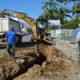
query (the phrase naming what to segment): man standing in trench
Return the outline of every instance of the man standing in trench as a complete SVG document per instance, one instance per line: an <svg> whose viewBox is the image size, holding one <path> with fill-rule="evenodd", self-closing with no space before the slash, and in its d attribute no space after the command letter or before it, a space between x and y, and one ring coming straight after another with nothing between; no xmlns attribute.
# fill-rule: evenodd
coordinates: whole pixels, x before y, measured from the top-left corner
<svg viewBox="0 0 80 80"><path fill-rule="evenodd" d="M14 60L15 58L15 50L16 38L17 35L24 35L24 33L20 32L16 32L14 27L12 26L10 26L10 28L8 32L6 34L6 39L7 45L7 49L10 59L10 60Z"/></svg>

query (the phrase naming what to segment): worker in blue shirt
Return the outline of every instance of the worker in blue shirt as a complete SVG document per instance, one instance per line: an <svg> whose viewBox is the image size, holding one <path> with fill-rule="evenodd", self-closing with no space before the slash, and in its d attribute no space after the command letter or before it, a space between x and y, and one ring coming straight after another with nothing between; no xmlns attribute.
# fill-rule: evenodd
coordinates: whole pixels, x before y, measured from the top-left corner
<svg viewBox="0 0 80 80"><path fill-rule="evenodd" d="M24 33L17 32L15 31L15 27L11 26L10 29L6 34L6 38L7 46L7 50L10 57L10 59L15 59L15 50L16 38L17 35L24 35Z"/></svg>

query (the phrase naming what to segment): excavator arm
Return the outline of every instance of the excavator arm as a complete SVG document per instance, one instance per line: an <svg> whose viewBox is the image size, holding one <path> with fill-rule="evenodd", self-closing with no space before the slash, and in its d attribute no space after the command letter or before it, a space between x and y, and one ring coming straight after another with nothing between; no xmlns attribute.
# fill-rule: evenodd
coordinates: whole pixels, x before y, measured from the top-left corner
<svg viewBox="0 0 80 80"><path fill-rule="evenodd" d="M31 31L34 37L37 38L38 36L38 34L36 28L36 20L33 19L27 16L27 14L23 13L10 10L6 9L5 9L2 11L0 16L4 15L16 17L19 19L21 19L28 23L33 27L29 28Z"/></svg>
<svg viewBox="0 0 80 80"><path fill-rule="evenodd" d="M34 26L36 24L36 20L33 19L27 16L27 14L23 13L10 10L6 9L4 9L1 13L5 15L16 17L20 19L22 19L26 22L27 22L32 26Z"/></svg>
<svg viewBox="0 0 80 80"><path fill-rule="evenodd" d="M32 27L29 28L31 31L35 39L38 40L38 39L45 40L46 42L50 42L48 41L46 41L46 37L44 33L44 35L43 39L40 38L40 34L41 35L38 29L37 30L37 25L36 25L38 21L35 20L27 16L29 15L26 14L21 12L11 11L13 10L4 9L1 13L0 17L1 16L4 15L16 17L19 19L21 19L30 24Z"/></svg>

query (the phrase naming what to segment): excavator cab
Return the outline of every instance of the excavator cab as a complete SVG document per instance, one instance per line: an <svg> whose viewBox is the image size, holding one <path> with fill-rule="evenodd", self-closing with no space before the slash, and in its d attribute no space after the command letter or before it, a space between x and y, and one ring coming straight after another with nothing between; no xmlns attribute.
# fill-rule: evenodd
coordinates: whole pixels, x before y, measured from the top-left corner
<svg viewBox="0 0 80 80"><path fill-rule="evenodd" d="M47 40L47 37L49 34L48 21L46 19L42 18L38 18L37 21L37 26L36 27L39 35L39 39L43 40Z"/></svg>

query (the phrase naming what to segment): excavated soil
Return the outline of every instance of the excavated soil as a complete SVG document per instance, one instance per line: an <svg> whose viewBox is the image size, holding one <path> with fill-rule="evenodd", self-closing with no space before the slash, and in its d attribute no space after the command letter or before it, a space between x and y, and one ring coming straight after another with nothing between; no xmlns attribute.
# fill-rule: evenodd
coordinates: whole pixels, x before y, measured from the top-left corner
<svg viewBox="0 0 80 80"><path fill-rule="evenodd" d="M39 53L43 54L46 58L46 60L40 65L35 65L29 69L28 70L27 72L20 76L14 79L15 80L26 80L27 78L28 77L32 79L34 77L39 76L37 77L42 76L44 76L43 78L41 77L42 79L43 80L44 80L45 77L46 80L46 77L51 77L51 79L57 79L55 78L56 76L58 80L62 79L65 80L62 78L67 78L69 75L73 73L73 74L76 73L77 73L77 67L76 67L74 62L71 60L64 54L59 50L57 49L52 45L46 45L48 46L41 44L43 45L39 45L38 48L38 53ZM35 51L33 50L29 50L33 52Z"/></svg>
<svg viewBox="0 0 80 80"><path fill-rule="evenodd" d="M0 80L12 80L10 79L14 80L12 79L17 80L68 80L68 78L70 75L79 74L79 68L76 66L79 66L70 59L63 53L62 52L61 50L55 48L54 45L47 45L42 44L38 45L38 49L37 53L36 50L34 46L32 47L20 47L16 49L16 58L17 56L16 60L12 61L11 62L8 58L8 56L5 51L5 55L1 58L0 63L0 69L1 67L0 76Z"/></svg>

